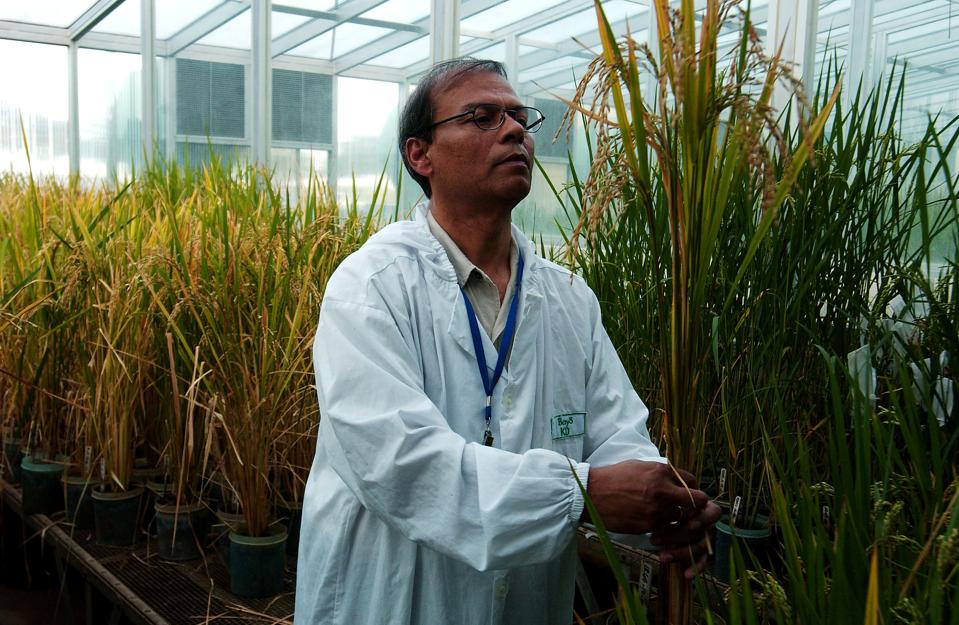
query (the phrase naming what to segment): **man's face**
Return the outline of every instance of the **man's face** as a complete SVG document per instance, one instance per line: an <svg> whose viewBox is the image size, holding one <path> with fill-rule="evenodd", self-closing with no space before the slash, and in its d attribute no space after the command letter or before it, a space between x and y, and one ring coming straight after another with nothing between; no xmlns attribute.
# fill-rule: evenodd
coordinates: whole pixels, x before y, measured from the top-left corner
<svg viewBox="0 0 959 625"><path fill-rule="evenodd" d="M481 130L473 121L472 116L467 116L436 126L433 130L433 139L427 148L429 172L424 173L430 181L434 198L448 198L454 200L508 205L510 210L529 193L531 180L534 150L533 140L520 124L507 115L502 126L494 130ZM479 72L463 75L445 88L437 89L433 94L434 122L465 112L477 104L498 104L510 110L523 105L507 81L496 73Z"/></svg>

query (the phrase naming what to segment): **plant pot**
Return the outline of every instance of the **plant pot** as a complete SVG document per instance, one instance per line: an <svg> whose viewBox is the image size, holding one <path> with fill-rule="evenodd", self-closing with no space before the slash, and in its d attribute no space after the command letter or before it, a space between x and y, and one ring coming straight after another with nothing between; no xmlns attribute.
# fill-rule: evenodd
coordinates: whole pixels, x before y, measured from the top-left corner
<svg viewBox="0 0 959 625"><path fill-rule="evenodd" d="M242 514L223 510L216 510L217 522L211 526L211 538L221 562L226 566L229 566L230 558L230 543L229 536L231 532L239 531L244 522L244 518Z"/></svg>
<svg viewBox="0 0 959 625"><path fill-rule="evenodd" d="M196 559L202 556L203 544L207 530L207 511L202 502L181 505L155 503L155 515L158 540L158 554L160 558L170 561L184 561Z"/></svg>
<svg viewBox="0 0 959 625"><path fill-rule="evenodd" d="M729 525L729 516L724 516L716 525L715 557L713 566L715 576L721 581L728 583L730 579L730 570L732 539L734 535L741 547L746 547L758 559L762 561L772 529L768 526L768 517L757 514L754 528L733 527ZM747 566L750 561L744 550Z"/></svg>
<svg viewBox="0 0 959 625"><path fill-rule="evenodd" d="M141 499L143 494L143 487L138 487L133 489L118 493L103 492L97 489L93 490L92 496L94 501L95 533L97 542L102 545L131 547L136 544Z"/></svg>
<svg viewBox="0 0 959 625"><path fill-rule="evenodd" d="M277 514L280 520L287 529L288 536L286 544L286 551L287 555L296 557L298 550L299 538L302 514L302 502L292 502L292 503L277 504Z"/></svg>
<svg viewBox="0 0 959 625"><path fill-rule="evenodd" d="M260 537L251 537L235 532L230 532L230 560L229 567L231 592L239 597L250 598L269 597L283 592L284 584L286 529L279 523L270 527L266 536Z"/></svg>
<svg viewBox="0 0 959 625"><path fill-rule="evenodd" d="M51 514L63 509L64 499L60 479L65 467L61 464L42 462L34 462L30 456L26 456L21 460L22 500L22 506L24 515L37 514Z"/></svg>
<svg viewBox="0 0 959 625"><path fill-rule="evenodd" d="M75 530L88 530L94 528L94 515L92 493L95 488L99 486L100 481L90 477L64 475L62 479L64 492L64 497L67 521L73 524Z"/></svg>
<svg viewBox="0 0 959 625"><path fill-rule="evenodd" d="M3 461L4 469L3 474L5 479L12 484L16 484L20 482L22 473L21 464L23 458L22 447L22 440L18 437L9 437L4 440L3 449Z"/></svg>

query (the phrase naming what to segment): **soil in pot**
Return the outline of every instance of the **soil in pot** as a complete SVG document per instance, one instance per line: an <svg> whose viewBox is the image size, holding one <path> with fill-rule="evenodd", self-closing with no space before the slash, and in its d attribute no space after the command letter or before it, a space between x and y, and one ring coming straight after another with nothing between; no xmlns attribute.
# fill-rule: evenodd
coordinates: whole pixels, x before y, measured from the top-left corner
<svg viewBox="0 0 959 625"><path fill-rule="evenodd" d="M750 553L762 563L771 532L767 516L757 515L751 527L735 527L730 525L728 516L724 516L716 525L715 556L713 568L715 576L721 581L726 583L730 582L730 563L732 558L731 553L733 537L737 540L748 566L752 561L748 554Z"/></svg>
<svg viewBox="0 0 959 625"><path fill-rule="evenodd" d="M64 501L61 483L61 479L64 469L64 464L34 461L31 456L25 456L21 462L22 476L22 506L24 515L37 514L44 514L48 515L63 509Z"/></svg>
<svg viewBox="0 0 959 625"><path fill-rule="evenodd" d="M138 519L144 490L141 486L118 493L104 492L98 489L93 490L95 531L96 540L101 545L130 547L135 545L138 531Z"/></svg>
<svg viewBox="0 0 959 625"><path fill-rule="evenodd" d="M284 590L285 547L287 532L282 524L277 523L270 527L267 535L260 537L251 537L235 532L230 533L230 559L229 566L231 592L239 597L250 598L269 597L280 593Z"/></svg>
<svg viewBox="0 0 959 625"><path fill-rule="evenodd" d="M170 561L187 561L201 557L207 532L207 509L202 502L187 504L163 503L159 498L155 506L158 553L160 558Z"/></svg>

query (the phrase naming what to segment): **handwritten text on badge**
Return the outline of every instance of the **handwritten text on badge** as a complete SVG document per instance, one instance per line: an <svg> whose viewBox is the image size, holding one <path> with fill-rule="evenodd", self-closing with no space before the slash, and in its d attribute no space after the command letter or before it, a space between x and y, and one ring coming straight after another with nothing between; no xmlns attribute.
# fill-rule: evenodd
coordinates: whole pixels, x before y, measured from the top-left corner
<svg viewBox="0 0 959 625"><path fill-rule="evenodd" d="M577 413L567 413L554 416L551 420L551 433L553 441L577 436L582 436L585 432L585 427L586 413L581 412Z"/></svg>

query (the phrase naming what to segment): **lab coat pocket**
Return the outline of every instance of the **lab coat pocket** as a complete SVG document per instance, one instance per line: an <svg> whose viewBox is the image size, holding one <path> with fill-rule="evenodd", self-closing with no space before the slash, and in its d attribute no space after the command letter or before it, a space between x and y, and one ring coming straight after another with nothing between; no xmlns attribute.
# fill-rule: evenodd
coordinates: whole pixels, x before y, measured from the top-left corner
<svg viewBox="0 0 959 625"><path fill-rule="evenodd" d="M586 432L588 417L587 412L571 410L557 413L550 420L550 433L552 445L552 449L577 462L581 462L583 453L583 442Z"/></svg>

